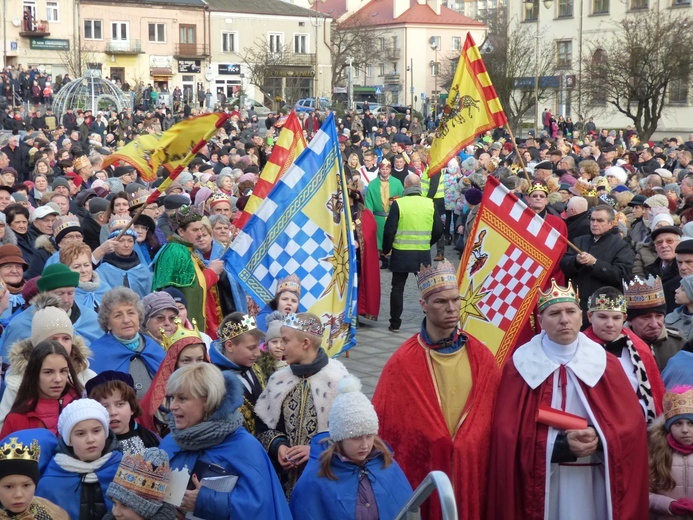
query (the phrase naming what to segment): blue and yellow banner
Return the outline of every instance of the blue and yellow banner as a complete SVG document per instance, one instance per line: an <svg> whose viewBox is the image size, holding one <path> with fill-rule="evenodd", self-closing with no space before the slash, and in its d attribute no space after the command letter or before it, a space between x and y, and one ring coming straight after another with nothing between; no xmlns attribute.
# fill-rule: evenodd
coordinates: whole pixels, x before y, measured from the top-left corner
<svg viewBox="0 0 693 520"><path fill-rule="evenodd" d="M320 318L325 328L322 346L331 357L354 346L356 326L356 260L345 176L343 171L334 116L330 115L308 146L279 180L250 218L233 242L225 258L226 268L234 274L249 295L262 307L275 296L276 281L294 273L301 281L301 295L298 312L312 312Z"/></svg>

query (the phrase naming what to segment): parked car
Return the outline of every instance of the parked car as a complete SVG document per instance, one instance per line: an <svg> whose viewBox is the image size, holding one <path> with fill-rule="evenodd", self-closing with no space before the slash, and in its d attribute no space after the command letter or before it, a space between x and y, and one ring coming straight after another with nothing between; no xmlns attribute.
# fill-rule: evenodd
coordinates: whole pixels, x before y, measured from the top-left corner
<svg viewBox="0 0 693 520"><path fill-rule="evenodd" d="M253 99L246 98L245 101L244 107L246 111L250 110L252 108L254 109L255 113L258 117L266 117L270 113L274 111L272 110L261 103ZM223 106L231 108L236 105L240 107L239 98L227 98L227 102Z"/></svg>
<svg viewBox="0 0 693 520"><path fill-rule="evenodd" d="M293 109L298 113L304 112L308 113L312 113L315 109L315 97L311 98L307 98L299 99L294 106ZM324 98L319 98L319 109L323 110L330 107L329 99L322 97Z"/></svg>

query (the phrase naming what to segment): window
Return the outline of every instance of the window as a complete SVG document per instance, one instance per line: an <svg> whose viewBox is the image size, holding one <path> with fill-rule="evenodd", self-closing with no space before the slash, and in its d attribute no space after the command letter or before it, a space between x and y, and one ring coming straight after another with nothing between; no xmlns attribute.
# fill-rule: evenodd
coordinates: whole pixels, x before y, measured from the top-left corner
<svg viewBox="0 0 693 520"><path fill-rule="evenodd" d="M227 53L234 53L238 52L238 33L234 32L222 32L222 52Z"/></svg>
<svg viewBox="0 0 693 520"><path fill-rule="evenodd" d="M630 0L630 9L633 10L648 9L648 0Z"/></svg>
<svg viewBox="0 0 693 520"><path fill-rule="evenodd" d="M593 14L609 14L609 0L593 0Z"/></svg>
<svg viewBox="0 0 693 520"><path fill-rule="evenodd" d="M381 77L385 75L385 66L382 62L380 65L379 63L379 76L381 76Z"/></svg>
<svg viewBox="0 0 693 520"><path fill-rule="evenodd" d="M451 43L452 50L457 51L461 50L461 37L452 37L452 45Z"/></svg>
<svg viewBox="0 0 693 520"><path fill-rule="evenodd" d="M382 51L384 51L386 46L385 43L385 38L381 37L380 39L379 37L379 49Z"/></svg>
<svg viewBox="0 0 693 520"><path fill-rule="evenodd" d="M293 52L296 54L308 54L309 50L308 35L306 34L294 34L294 47Z"/></svg>
<svg viewBox="0 0 693 520"><path fill-rule="evenodd" d="M366 67L365 73L367 77L372 77L373 75L373 69L372 65L368 64Z"/></svg>
<svg viewBox="0 0 693 520"><path fill-rule="evenodd" d="M438 76L439 72L440 64L441 63L432 61L430 63L430 72L431 76Z"/></svg>
<svg viewBox="0 0 693 520"><path fill-rule="evenodd" d="M569 41L557 41L557 67L565 69L571 67L572 57L572 41L568 40Z"/></svg>
<svg viewBox="0 0 693 520"><path fill-rule="evenodd" d="M59 22L59 18L58 1L46 1L46 20L49 22Z"/></svg>
<svg viewBox="0 0 693 520"><path fill-rule="evenodd" d="M113 41L129 41L129 28L127 22L111 22L111 37Z"/></svg>
<svg viewBox="0 0 693 520"><path fill-rule="evenodd" d="M283 35L280 33L269 33L269 49L271 53L281 53L283 49Z"/></svg>
<svg viewBox="0 0 693 520"><path fill-rule="evenodd" d="M88 20L84 20L84 38L87 40L99 40L103 39L102 24L101 20Z"/></svg>
<svg viewBox="0 0 693 520"><path fill-rule="evenodd" d="M669 95L669 104L688 104L688 90L689 78L686 77L676 80L671 83Z"/></svg>
<svg viewBox="0 0 693 520"><path fill-rule="evenodd" d="M672 3L673 6L690 6L691 4L691 0L673 0Z"/></svg>
<svg viewBox="0 0 693 520"><path fill-rule="evenodd" d="M357 65L353 65L353 77L355 78L359 78L361 73L361 70L359 66Z"/></svg>
<svg viewBox="0 0 693 520"><path fill-rule="evenodd" d="M165 23L148 23L149 42L160 43L166 43L165 27Z"/></svg>
<svg viewBox="0 0 693 520"><path fill-rule="evenodd" d="M573 17L573 0L558 0L558 17Z"/></svg>

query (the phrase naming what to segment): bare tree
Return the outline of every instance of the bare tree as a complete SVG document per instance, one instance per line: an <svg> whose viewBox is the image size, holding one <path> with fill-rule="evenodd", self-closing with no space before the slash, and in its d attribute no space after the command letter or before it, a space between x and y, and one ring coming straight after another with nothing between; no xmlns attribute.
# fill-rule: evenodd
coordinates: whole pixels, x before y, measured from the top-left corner
<svg viewBox="0 0 693 520"><path fill-rule="evenodd" d="M357 13L343 22L333 22L331 33L332 86L343 85L347 82L349 62L350 57L354 67L364 71L368 65L375 65L381 62L390 62L396 58L397 49L394 48L394 43L389 31L371 26L367 26L368 20Z"/></svg>
<svg viewBox="0 0 693 520"><path fill-rule="evenodd" d="M82 45L78 51L68 50L59 51L58 56L61 63L65 68L70 76L74 79L83 76L86 70L90 68L92 64L99 64L103 63L103 53L98 51L92 45Z"/></svg>
<svg viewBox="0 0 693 520"><path fill-rule="evenodd" d="M670 105L687 102L689 88L691 80L690 70L691 62L690 49L693 44L692 19L690 15L683 14L678 10L651 11L629 15L614 24L614 31L590 45L591 51L584 64L584 79L581 86L589 102L594 106L608 107L631 119L640 139L646 141L656 130L664 110Z"/></svg>
<svg viewBox="0 0 693 520"><path fill-rule="evenodd" d="M266 98L274 102L276 97L266 89L267 80L272 72L282 65L286 65L286 59L290 52L290 48L287 44L280 49L272 49L266 37L264 36L256 39L252 46L244 48L241 58L247 68L248 73L247 78L250 84L258 88Z"/></svg>

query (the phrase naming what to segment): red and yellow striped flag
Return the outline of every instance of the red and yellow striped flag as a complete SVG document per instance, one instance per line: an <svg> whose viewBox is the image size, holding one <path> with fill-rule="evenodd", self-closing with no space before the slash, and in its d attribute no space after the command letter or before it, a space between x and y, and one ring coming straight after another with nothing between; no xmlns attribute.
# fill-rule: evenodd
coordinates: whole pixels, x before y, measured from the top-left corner
<svg viewBox="0 0 693 520"><path fill-rule="evenodd" d="M468 33L450 90L449 94L430 152L429 176L436 174L464 147L473 142L476 135L503 125L507 124L507 119L477 47L470 33Z"/></svg>
<svg viewBox="0 0 693 520"><path fill-rule="evenodd" d="M243 211L238 212L233 223L238 229L242 229L277 182L306 147L306 142L303 136L301 123L295 112L291 111L283 126L271 155L264 168Z"/></svg>

